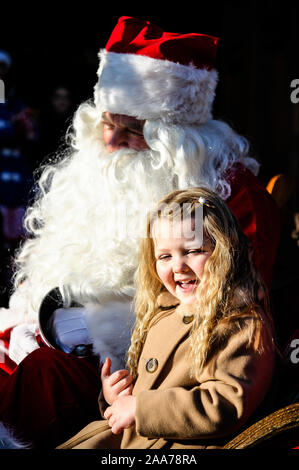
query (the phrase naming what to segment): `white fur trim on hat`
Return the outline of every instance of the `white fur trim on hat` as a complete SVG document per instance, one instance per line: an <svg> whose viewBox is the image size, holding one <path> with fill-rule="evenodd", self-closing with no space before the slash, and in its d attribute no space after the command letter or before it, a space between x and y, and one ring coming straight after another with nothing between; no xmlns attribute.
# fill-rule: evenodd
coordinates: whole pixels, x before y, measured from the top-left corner
<svg viewBox="0 0 299 470"><path fill-rule="evenodd" d="M140 55L109 52L103 50L99 52L100 66L98 71L99 81L95 89L95 103L103 109L112 113L133 116L139 119L161 119L166 122L184 122L201 124L212 118L212 107L218 76L217 70L198 69L192 64L188 66L161 59L155 59Z"/></svg>

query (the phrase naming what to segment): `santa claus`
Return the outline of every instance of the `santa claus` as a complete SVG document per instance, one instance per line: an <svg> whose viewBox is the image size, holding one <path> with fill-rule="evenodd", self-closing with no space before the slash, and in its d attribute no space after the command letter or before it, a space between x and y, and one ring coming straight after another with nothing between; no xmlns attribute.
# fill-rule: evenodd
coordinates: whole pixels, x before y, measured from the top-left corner
<svg viewBox="0 0 299 470"><path fill-rule="evenodd" d="M93 102L86 102L79 106L67 136L68 149L44 166L34 204L27 210L25 221L28 237L16 256L15 289L8 308L0 311L0 327L6 360L0 378L0 419L12 427L16 434L36 447L52 447L68 438L89 422L98 418L97 398L100 387L99 359L112 358L112 369L122 368L134 321L133 294L138 242L144 228L147 211L164 195L172 190L204 185L214 190L228 203L252 244L254 261L269 286L279 237L278 211L273 200L256 177L260 165L249 154L249 143L225 123L212 118L212 107L218 75L215 69L217 38L205 35L167 33L148 22L121 16L105 48L99 53L100 64ZM39 330L39 311L53 288L59 293L61 302L51 313L47 333ZM91 344L94 356L76 357L85 354Z"/></svg>

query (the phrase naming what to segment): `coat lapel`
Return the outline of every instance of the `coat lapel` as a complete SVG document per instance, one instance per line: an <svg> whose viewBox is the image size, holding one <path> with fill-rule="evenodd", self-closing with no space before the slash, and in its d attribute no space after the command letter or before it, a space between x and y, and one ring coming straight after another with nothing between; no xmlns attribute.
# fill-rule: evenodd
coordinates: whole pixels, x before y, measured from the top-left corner
<svg viewBox="0 0 299 470"><path fill-rule="evenodd" d="M190 321L193 315L192 307L184 305L180 305L174 309L159 314L153 323L147 336L143 350L140 357L138 371L138 378L134 387L134 392L137 393L142 390L154 388L154 384L161 373L170 356L177 346L190 331L192 327L192 321ZM154 366L157 360L157 366L156 370L149 371L148 364L150 360L154 360ZM154 369L154 367L149 368Z"/></svg>

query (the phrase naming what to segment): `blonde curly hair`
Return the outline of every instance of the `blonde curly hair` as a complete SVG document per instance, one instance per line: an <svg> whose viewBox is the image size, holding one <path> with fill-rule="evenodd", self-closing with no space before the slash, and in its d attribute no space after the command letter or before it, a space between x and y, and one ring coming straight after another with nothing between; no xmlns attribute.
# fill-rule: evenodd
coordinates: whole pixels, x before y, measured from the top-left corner
<svg viewBox="0 0 299 470"><path fill-rule="evenodd" d="M169 207L177 207L181 216L186 214L186 203L188 203L190 215L194 217L199 198L203 198L206 202L203 206L203 231L212 244L212 254L206 262L202 279L195 290L196 308L192 329L190 333L190 343L191 375L198 373L206 361L212 344L219 339L219 330L223 333L226 329L216 327L229 325L240 328L243 321L250 321L251 325L249 342L256 350L262 346L259 335L260 325L260 317L259 312L261 307L272 322L269 309L267 290L252 262L248 245L248 240L241 230L235 217L226 204L215 192L203 187L186 189L174 191L164 197L153 211L148 215L146 236L140 241L139 256L139 263L135 278L136 284L135 306L136 310L136 320L128 353L128 359L127 364L132 374L136 379L138 361L152 320L159 310L157 300L159 295L166 290L157 274L152 229L156 220L167 217L173 220L178 215L177 211L169 210Z"/></svg>

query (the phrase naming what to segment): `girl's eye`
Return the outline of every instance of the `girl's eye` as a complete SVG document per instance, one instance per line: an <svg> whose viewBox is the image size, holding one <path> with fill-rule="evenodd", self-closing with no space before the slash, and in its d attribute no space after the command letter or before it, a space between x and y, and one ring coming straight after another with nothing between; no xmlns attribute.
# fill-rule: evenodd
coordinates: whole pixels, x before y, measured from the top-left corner
<svg viewBox="0 0 299 470"><path fill-rule="evenodd" d="M194 250L189 250L188 249L187 254L198 253L202 253L205 251L202 249L192 249Z"/></svg>
<svg viewBox="0 0 299 470"><path fill-rule="evenodd" d="M166 260L170 258L170 255L163 255L159 256L158 260Z"/></svg>

